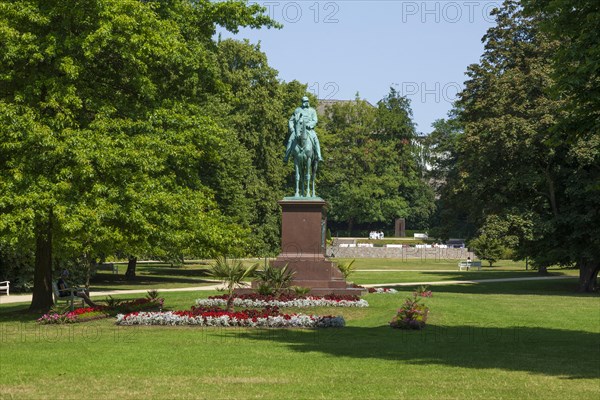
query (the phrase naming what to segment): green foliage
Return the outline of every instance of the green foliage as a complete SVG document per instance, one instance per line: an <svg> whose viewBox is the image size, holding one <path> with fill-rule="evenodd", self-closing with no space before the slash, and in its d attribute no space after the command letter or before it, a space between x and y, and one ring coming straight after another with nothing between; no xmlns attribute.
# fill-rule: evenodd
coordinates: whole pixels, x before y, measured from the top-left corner
<svg viewBox="0 0 600 400"><path fill-rule="evenodd" d="M493 238L489 235L484 233L470 241L468 246L477 256L479 258L488 262L490 267L501 258L505 251L505 249L501 244L500 240Z"/></svg>
<svg viewBox="0 0 600 400"><path fill-rule="evenodd" d="M10 280L11 292L27 291L31 289L33 285L32 281L34 266L34 255L32 251L21 250L20 246L12 245L12 246L5 242L0 238L0 281Z"/></svg>
<svg viewBox="0 0 600 400"><path fill-rule="evenodd" d="M311 290L311 288L309 287L293 286L290 288L296 295L301 296L303 296L309 294Z"/></svg>
<svg viewBox="0 0 600 400"><path fill-rule="evenodd" d="M251 278L254 274L258 265L259 264L255 264L246 268L241 260L229 260L224 256L219 256L211 266L208 272L210 277L221 280L225 283L226 291L229 297L228 296L227 310L233 310L233 292L235 288L240 286L246 279Z"/></svg>
<svg viewBox="0 0 600 400"><path fill-rule="evenodd" d="M264 282L260 282L258 285L257 289L256 289L258 294L267 296L274 295L275 293L272 287L269 283Z"/></svg>
<svg viewBox="0 0 600 400"><path fill-rule="evenodd" d="M259 286L264 285L270 288L272 292L275 296L279 296L290 288L292 282L296 271L289 269L287 264L282 267L277 267L273 266L266 262L262 269L256 272L256 277L258 278Z"/></svg>
<svg viewBox="0 0 600 400"><path fill-rule="evenodd" d="M337 262L337 267L344 277L347 280L351 274L355 272L356 267L354 267L354 264L356 260L353 259L352 261L348 262Z"/></svg>
<svg viewBox="0 0 600 400"><path fill-rule="evenodd" d="M576 263L580 270L580 291L593 291L599 287L597 277L600 270L600 215L589 210L600 210L600 120L600 86L598 82L598 66L600 62L600 17L600 3L595 1L575 0L524 0L523 4L527 14L539 18L541 30L557 43L557 48L550 56L553 81L549 84L552 97L563 101L565 110L558 118L548 141L553 151L560 156L560 176L551 182L555 192L556 215L554 219L544 224L544 234L549 238L557 239L546 247L535 244L536 264L545 265L556 260L566 265Z"/></svg>
<svg viewBox="0 0 600 400"><path fill-rule="evenodd" d="M104 301L105 305L110 309L117 309L123 302L123 300L115 298L109 295L106 298Z"/></svg>
<svg viewBox="0 0 600 400"><path fill-rule="evenodd" d="M83 257L88 261L120 251L129 254L175 258L183 255L206 256L246 248L249 226L231 213L227 202L221 207L217 202L244 184L223 179L232 160L244 166L246 162L237 137L215 114L207 111L205 106L209 98L223 90L216 43L212 40L218 25L234 32L240 27L278 26L264 14L262 7L239 1L224 2L175 0L167 1L107 0L69 2L30 0L24 2L4 1L0 2L0 72L0 175L0 236L20 253L31 252L36 242L45 258L36 274L33 300L44 297L41 306L49 301L47 285L51 260Z"/></svg>
<svg viewBox="0 0 600 400"><path fill-rule="evenodd" d="M406 299L402 306L398 309L397 314L390 323L391 328L406 329L414 329L419 330L424 328L426 324L429 312L429 308L420 301L416 294L413 294L413 296Z"/></svg>
<svg viewBox="0 0 600 400"><path fill-rule="evenodd" d="M208 272L210 277L224 281L229 293L232 293L234 288L240 286L245 279L252 277L258 265L253 265L249 267L244 266L243 260L229 260L224 256L219 256L211 266Z"/></svg>
<svg viewBox="0 0 600 400"><path fill-rule="evenodd" d="M146 297L148 299L152 301L153 300L157 300L159 295L159 294L158 290L154 289L150 289L152 290L148 290Z"/></svg>
<svg viewBox="0 0 600 400"><path fill-rule="evenodd" d="M426 183L422 180L413 146L415 132L408 100L403 97L392 88L389 94L374 107L367 102L358 98L352 102L336 103L327 109L319 129L326 166L319 181L320 194L330 202L329 219L334 222L347 224L350 232L354 224L373 223L392 223L396 217L406 217L409 224L418 225L427 220L433 208L433 194Z"/></svg>
<svg viewBox="0 0 600 400"><path fill-rule="evenodd" d="M597 182L600 175L600 136L592 129L578 129L584 126L571 123L575 113L570 107L571 99L580 96L575 92L565 92L558 95L554 92L561 75L555 72L560 67L559 54L571 45L569 40L556 41L543 27L547 25L546 15L539 12L524 13L518 2L507 0L499 10L494 11L496 26L490 28L484 38L485 50L479 63L469 66L467 74L469 78L455 110L455 127L444 125L438 127L450 141L440 140L441 144L450 143L451 169L445 172L441 166L441 173L447 177L447 186L441 193L440 223L447 227L474 226L466 232L472 237L477 230L486 235L475 243L485 243L486 251L493 248L495 259L502 246L510 250L514 258L530 258L542 270L552 264L567 265L576 263L582 267L582 290L590 290L600 267L600 244L595 226L599 226L598 214L588 212L600 207ZM575 13L587 8L573 5ZM552 0L553 5L570 3Z"/></svg>

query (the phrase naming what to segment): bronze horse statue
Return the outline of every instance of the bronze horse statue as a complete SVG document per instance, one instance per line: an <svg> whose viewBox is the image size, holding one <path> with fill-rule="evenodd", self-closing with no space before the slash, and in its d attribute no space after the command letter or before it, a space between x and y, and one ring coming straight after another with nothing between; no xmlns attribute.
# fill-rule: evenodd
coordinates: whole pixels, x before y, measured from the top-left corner
<svg viewBox="0 0 600 400"><path fill-rule="evenodd" d="M295 128L295 142L292 146L292 154L294 158L295 172L295 182L296 186L295 193L295 197L315 197L315 178L317 170L318 162L312 140L311 140L307 131L303 117L299 118Z"/></svg>

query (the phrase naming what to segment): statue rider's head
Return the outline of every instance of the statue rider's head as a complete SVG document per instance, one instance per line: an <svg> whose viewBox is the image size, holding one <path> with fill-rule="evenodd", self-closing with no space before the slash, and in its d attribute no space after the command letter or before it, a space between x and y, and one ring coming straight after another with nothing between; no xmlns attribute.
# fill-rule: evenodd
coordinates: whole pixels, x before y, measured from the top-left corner
<svg viewBox="0 0 600 400"><path fill-rule="evenodd" d="M302 108L308 108L309 106L309 98L306 96L305 95L302 99Z"/></svg>

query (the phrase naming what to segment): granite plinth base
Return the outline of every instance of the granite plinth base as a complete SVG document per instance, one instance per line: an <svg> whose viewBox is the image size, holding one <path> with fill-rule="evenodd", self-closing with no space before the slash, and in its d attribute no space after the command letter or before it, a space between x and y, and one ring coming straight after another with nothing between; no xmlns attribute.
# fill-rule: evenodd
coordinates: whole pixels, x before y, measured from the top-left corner
<svg viewBox="0 0 600 400"><path fill-rule="evenodd" d="M363 289L350 287L335 264L325 258L326 207L327 203L322 198L314 197L312 198L286 198L278 202L282 210L282 220L281 253L277 259L271 262L272 266L280 268L287 265L290 270L295 271L294 278L292 285L301 287L310 288L310 295L325 295L329 294L344 295L361 295L366 291ZM235 293L242 294L255 292L258 284L253 282L252 288L237 289Z"/></svg>
<svg viewBox="0 0 600 400"><path fill-rule="evenodd" d="M295 272L292 286L296 286L310 288L309 294L322 296L330 294L341 295L353 295L360 296L364 293L366 289L356 288L348 285L335 263L327 260L318 254L313 257L301 258L293 258L279 257L270 263L273 267L283 268L286 264L290 270ZM258 284L254 281L251 288L236 289L236 294L248 294L256 291Z"/></svg>

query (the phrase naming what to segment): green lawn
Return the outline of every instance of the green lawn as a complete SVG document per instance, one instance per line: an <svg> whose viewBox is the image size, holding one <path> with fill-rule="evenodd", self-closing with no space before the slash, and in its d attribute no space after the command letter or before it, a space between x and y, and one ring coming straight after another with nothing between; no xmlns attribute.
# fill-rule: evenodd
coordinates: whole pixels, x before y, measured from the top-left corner
<svg viewBox="0 0 600 400"><path fill-rule="evenodd" d="M396 259L365 259L356 259L354 265L358 271L354 272L348 279L356 283L363 284L418 282L428 282L458 280L472 280L529 277L538 277L537 271L525 270L525 263L502 260L492 267L484 264L480 270L475 269L458 271L457 260L432 260L410 259L406 260ZM549 273L553 276L578 276L578 271L570 269L550 268ZM336 259L336 261L347 262L352 260L346 259Z"/></svg>
<svg viewBox="0 0 600 400"><path fill-rule="evenodd" d="M575 283L571 280L434 286L434 297L425 301L431 308L429 324L421 333L388 329L387 323L408 293L406 289L396 295L374 294L365 296L372 306L366 309L313 309L318 314L343 314L347 321L347 328L323 330L282 330L220 329L181 327L116 327L113 319L68 326L38 326L33 321L34 317L20 312L22 305L0 305L0 398L31 399L52 398L75 399L146 399L150 398L217 399L393 398L455 399L526 398L552 399L599 398L600 387L600 296L574 294ZM210 293L179 292L165 294L165 305L174 309L189 308L196 298Z"/></svg>
<svg viewBox="0 0 600 400"><path fill-rule="evenodd" d="M170 264L155 263L157 264L139 264L136 268L136 281L130 281L125 278L126 264L119 264L119 274L114 274L110 271L104 270L100 270L91 280L90 285L93 290L109 290L167 288L190 287L215 284L207 274L208 263L193 263L180 266L173 266Z"/></svg>
<svg viewBox="0 0 600 400"><path fill-rule="evenodd" d="M405 270L382 273L357 271L351 277L351 281L364 284L377 283L418 282L452 280L505 278L532 276L536 276L535 272L525 270L524 263L503 260L492 268L484 266L481 271L458 271L457 260L395 259L356 259L355 265L358 270ZM119 274L115 275L109 270L100 270L90 282L92 291L138 289L178 288L211 285L215 283L208 275L207 270L210 266L210 261L200 261L188 262L181 266L176 266L166 263L138 264L136 271L137 275L136 281L129 281L125 279L126 264L119 264ZM555 268L550 270L554 274L567 274L576 275L578 271ZM257 259L245 260L246 264L256 263ZM334 259L334 261L352 261L348 259ZM436 273L435 271L445 271Z"/></svg>

